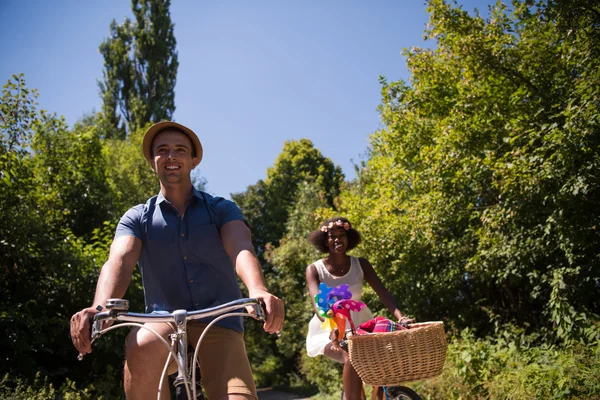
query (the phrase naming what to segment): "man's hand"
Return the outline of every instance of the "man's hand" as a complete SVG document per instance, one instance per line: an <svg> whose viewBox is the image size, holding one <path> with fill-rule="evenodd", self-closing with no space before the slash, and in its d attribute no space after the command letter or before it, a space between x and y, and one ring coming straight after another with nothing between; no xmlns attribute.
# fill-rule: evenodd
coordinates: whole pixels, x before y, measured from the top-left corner
<svg viewBox="0 0 600 400"><path fill-rule="evenodd" d="M265 291L249 291L249 297L261 300L265 304L266 318L263 327L266 332L271 333L279 333L282 328L284 320L284 304L282 300L275 296Z"/></svg>
<svg viewBox="0 0 600 400"><path fill-rule="evenodd" d="M70 322L70 333L73 344L82 356L92 352L90 335L91 329L90 324L90 320L98 311L95 307L90 307L82 310L72 316Z"/></svg>

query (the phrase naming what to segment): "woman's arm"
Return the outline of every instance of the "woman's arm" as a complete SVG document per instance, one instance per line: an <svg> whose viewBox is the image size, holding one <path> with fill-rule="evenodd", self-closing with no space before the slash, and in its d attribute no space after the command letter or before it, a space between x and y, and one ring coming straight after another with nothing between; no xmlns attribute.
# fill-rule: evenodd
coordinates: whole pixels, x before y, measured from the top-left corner
<svg viewBox="0 0 600 400"><path fill-rule="evenodd" d="M399 321L406 317L397 306L395 299L385 287L376 273L369 261L363 258L358 258L363 271L365 281L371 286L378 296L381 301L386 307L395 317Z"/></svg>
<svg viewBox="0 0 600 400"><path fill-rule="evenodd" d="M315 304L314 299L318 293L318 289L320 282L317 270L314 264L310 264L306 269L306 280L308 288L311 301L316 314L321 321L325 319L318 315L316 302Z"/></svg>

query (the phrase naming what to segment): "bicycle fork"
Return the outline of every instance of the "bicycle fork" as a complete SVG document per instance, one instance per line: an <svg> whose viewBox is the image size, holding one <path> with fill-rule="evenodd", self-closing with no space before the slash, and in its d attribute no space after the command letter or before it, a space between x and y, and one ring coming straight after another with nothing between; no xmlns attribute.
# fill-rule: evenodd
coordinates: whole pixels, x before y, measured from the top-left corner
<svg viewBox="0 0 600 400"><path fill-rule="evenodd" d="M173 314L177 328L177 332L170 335L172 341L178 341L177 357L180 364L183 367L182 370L178 368L178 373L174 383L177 392L178 391L185 391L185 386L182 390L178 387L184 384L186 380L190 383L191 377L189 373L187 351L188 347L186 329L187 331L187 322L186 317L188 313L184 310L176 310ZM187 375L185 381L184 379L183 372Z"/></svg>

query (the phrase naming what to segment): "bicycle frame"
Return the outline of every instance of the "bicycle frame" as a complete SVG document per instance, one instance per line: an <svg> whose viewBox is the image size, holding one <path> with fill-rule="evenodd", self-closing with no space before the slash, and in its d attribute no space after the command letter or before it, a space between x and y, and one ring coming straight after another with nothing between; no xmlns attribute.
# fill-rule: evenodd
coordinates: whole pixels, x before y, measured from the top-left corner
<svg viewBox="0 0 600 400"><path fill-rule="evenodd" d="M120 299L110 299L107 303L106 310L94 315L91 336L92 342L109 331L126 326L133 326L148 330L157 336L167 348L169 352L160 380L157 397L160 400L161 392L171 357L176 361L178 372L174 384L176 388L180 385L184 385L188 399L196 399L196 369L192 367L191 382L188 373L187 342L187 325L188 321L203 319L209 317L216 317L206 327L199 338L195 348L193 363L198 363L198 352L204 336L214 323L224 318L236 316L249 316L261 321L265 320L265 313L259 300L251 298L243 298L225 304L210 308L196 311L176 310L170 313L152 314L127 312L128 301ZM175 333L169 335L171 340L171 345L159 334L143 324L161 322L174 324ZM121 323L102 329L103 321L120 321ZM254 314L238 311L247 306L251 306L254 310ZM177 353L173 350L177 343ZM190 382L193 390L190 393Z"/></svg>

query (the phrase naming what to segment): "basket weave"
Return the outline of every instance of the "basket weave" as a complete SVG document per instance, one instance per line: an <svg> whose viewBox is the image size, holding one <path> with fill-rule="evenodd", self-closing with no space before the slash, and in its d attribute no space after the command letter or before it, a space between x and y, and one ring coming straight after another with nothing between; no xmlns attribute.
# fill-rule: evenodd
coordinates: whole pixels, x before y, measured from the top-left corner
<svg viewBox="0 0 600 400"><path fill-rule="evenodd" d="M377 386L390 386L434 377L441 374L446 357L447 345L446 338L442 322L424 322L410 325L410 329L392 332L384 332L350 336L348 340L349 358L364 383Z"/></svg>

